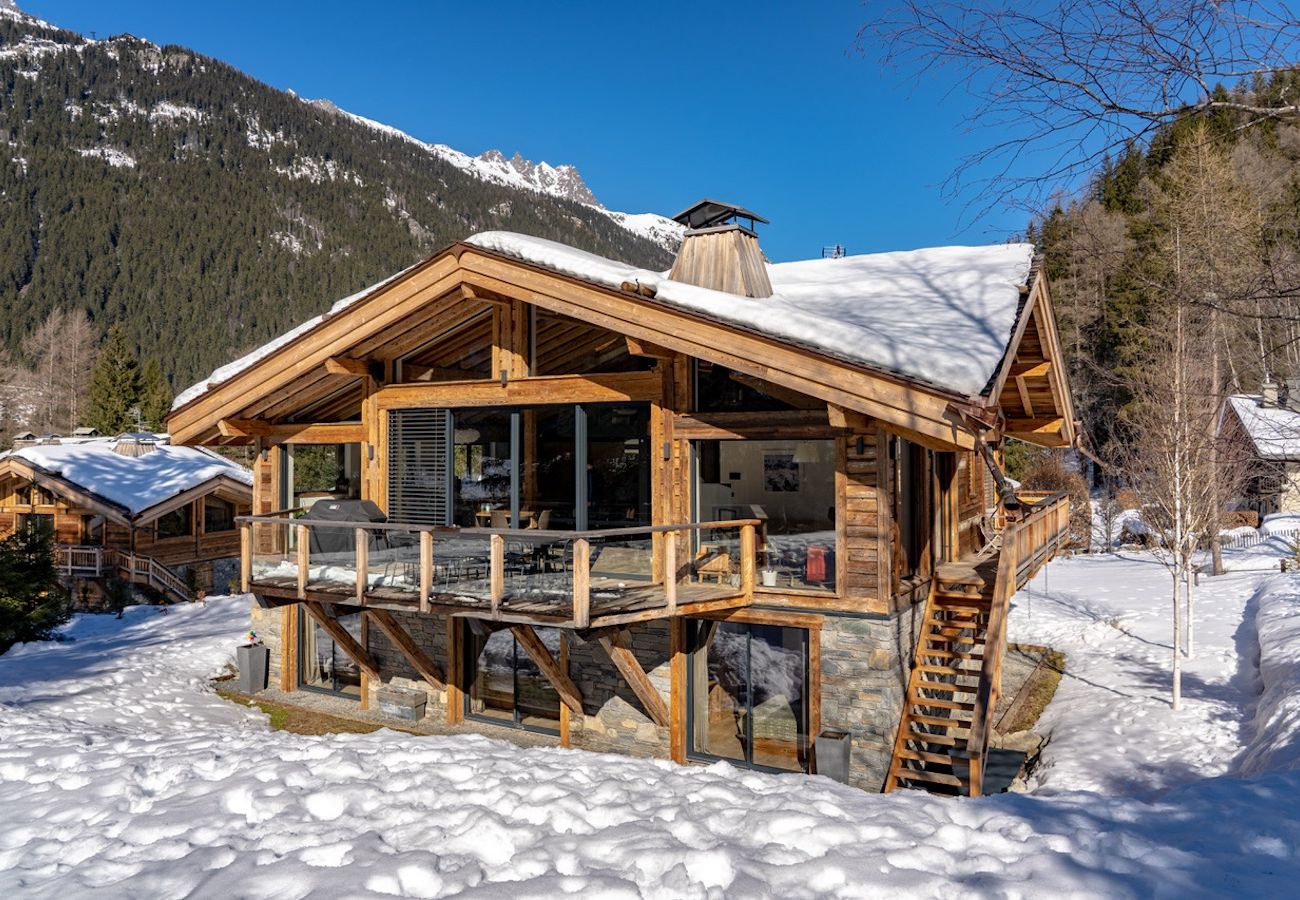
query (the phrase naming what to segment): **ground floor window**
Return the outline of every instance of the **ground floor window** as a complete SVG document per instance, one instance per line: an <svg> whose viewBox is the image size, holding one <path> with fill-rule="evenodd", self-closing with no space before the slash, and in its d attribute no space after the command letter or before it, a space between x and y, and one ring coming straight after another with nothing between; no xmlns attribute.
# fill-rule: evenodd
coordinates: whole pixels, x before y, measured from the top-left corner
<svg viewBox="0 0 1300 900"><path fill-rule="evenodd" d="M18 525L20 530L30 530L37 531L51 538L55 536L55 519L53 515L47 514L24 513L18 515Z"/></svg>
<svg viewBox="0 0 1300 900"><path fill-rule="evenodd" d="M472 718L533 730L558 733L560 714L560 700L557 692L509 630L499 630L485 637L470 630L467 644L470 687L466 695L466 715ZM561 632L557 629L536 628L537 633L554 658L560 659Z"/></svg>
<svg viewBox="0 0 1300 900"><path fill-rule="evenodd" d="M299 681L302 688L359 699L361 687L361 671L353 660L334 641L315 619L304 613L300 616L299 641ZM338 623L365 649L367 641L360 612L337 617Z"/></svg>
<svg viewBox="0 0 1300 900"><path fill-rule="evenodd" d="M790 771L808 771L809 728L808 693L808 633L805 629L766 625L698 620L687 623L690 653L688 672L690 754L700 758L721 759L756 768Z"/></svg>

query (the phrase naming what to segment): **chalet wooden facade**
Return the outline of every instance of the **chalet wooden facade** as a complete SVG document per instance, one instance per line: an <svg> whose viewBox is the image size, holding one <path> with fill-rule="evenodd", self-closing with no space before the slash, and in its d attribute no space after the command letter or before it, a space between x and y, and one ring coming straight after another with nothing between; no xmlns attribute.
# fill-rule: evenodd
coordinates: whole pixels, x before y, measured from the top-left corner
<svg viewBox="0 0 1300 900"><path fill-rule="evenodd" d="M532 728L567 746L803 772L834 771L833 754L847 752L847 781L868 789L909 785L978 793L1000 662L1001 625L1011 593L1063 543L1067 511L1062 498L1017 499L995 473L1001 441L1010 436L1053 448L1072 444L1075 426L1046 283L1028 247L958 248L768 266L741 209L703 204L683 214L691 226L671 278L517 234L490 233L451 246L183 392L167 423L174 443L255 445L254 515L241 518L244 588L257 596L256 627L272 646L276 688L329 690L369 704L393 685L426 693L428 714L475 729Z"/></svg>
<svg viewBox="0 0 1300 900"><path fill-rule="evenodd" d="M131 434L114 437L71 437L20 435L13 450L0 455L0 539L20 528L45 528L54 537L59 568L67 577L96 580L116 573L132 583L149 586L175 599L190 599L182 568L239 556L238 516L251 513L252 479L248 469L203 450L169 446L165 435Z"/></svg>

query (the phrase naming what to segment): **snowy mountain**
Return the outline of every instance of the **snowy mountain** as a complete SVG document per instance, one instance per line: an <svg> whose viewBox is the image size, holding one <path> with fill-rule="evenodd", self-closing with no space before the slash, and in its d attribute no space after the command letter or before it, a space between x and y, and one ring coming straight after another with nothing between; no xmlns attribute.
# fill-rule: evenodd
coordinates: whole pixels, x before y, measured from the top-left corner
<svg viewBox="0 0 1300 900"><path fill-rule="evenodd" d="M669 266L682 229L660 215L605 210L576 169L491 151L474 157L339 109L327 100L310 101L263 84L228 65L180 46L161 46L126 34L94 41L0 5L0 201L0 350L20 354L22 339L55 309L84 309L101 330L120 321L132 343L149 355L159 354L173 383L188 384L220 363L327 309L335 301L477 231L506 230L544 237L659 271Z"/></svg>
<svg viewBox="0 0 1300 900"><path fill-rule="evenodd" d="M477 156L471 156L444 144L432 144L421 141L391 126L343 110L327 99L307 101L314 106L386 134L415 144L433 156L446 161L477 178L522 190L532 191L583 204L601 211L617 224L638 235L675 251L682 237L683 226L664 216L652 213L632 214L608 210L601 204L582 178L577 168L571 165L552 166L546 162L531 162L517 152L508 160L500 150L491 149Z"/></svg>

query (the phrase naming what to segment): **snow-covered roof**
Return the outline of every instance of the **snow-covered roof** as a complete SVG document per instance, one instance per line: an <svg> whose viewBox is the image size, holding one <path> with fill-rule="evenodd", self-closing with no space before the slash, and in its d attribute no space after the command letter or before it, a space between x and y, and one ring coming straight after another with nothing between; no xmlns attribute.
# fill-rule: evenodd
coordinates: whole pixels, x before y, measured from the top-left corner
<svg viewBox="0 0 1300 900"><path fill-rule="evenodd" d="M671 281L666 275L613 261L552 241L506 232L486 232L467 239L469 244L615 289L630 281L654 288L656 300L859 363L887 370L964 395L976 396L987 386L1007 348L1034 255L1032 244L934 248L767 265L774 296L755 299Z"/></svg>
<svg viewBox="0 0 1300 900"><path fill-rule="evenodd" d="M0 455L0 459L16 459L66 481L124 510L133 517L179 494L222 476L253 486L252 474L247 468L204 448L170 445L166 434L142 436L157 443L155 449L141 456L125 456L114 451L118 437L86 439L70 443L38 444L12 450Z"/></svg>
<svg viewBox="0 0 1300 900"><path fill-rule="evenodd" d="M1254 445L1256 452L1261 458L1279 460L1300 460L1300 413L1286 407L1276 406L1262 406L1263 398L1258 395L1234 395L1229 398L1229 403Z"/></svg>
<svg viewBox="0 0 1300 900"><path fill-rule="evenodd" d="M1023 243L968 247L957 246L820 259L767 265L774 296L755 299L670 280L667 275L605 258L553 241L510 232L492 231L471 236L466 243L614 290L631 281L654 289L655 297L644 302L666 304L860 364L899 374L963 396L978 396L990 382L1007 348L1035 253L1032 245ZM215 372L175 397L174 410L247 369L404 272L337 302L331 309Z"/></svg>

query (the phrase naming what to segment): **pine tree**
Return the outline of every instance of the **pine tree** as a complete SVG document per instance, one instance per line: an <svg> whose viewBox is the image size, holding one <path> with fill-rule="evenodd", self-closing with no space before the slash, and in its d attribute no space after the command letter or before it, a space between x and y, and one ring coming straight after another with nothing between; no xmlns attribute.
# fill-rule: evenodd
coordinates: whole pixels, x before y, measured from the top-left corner
<svg viewBox="0 0 1300 900"><path fill-rule="evenodd" d="M145 361L141 374L141 393L138 405L141 410L142 418L146 428L157 431L163 430L163 419L170 410L173 398L173 394L165 376L162 365L156 356L151 356Z"/></svg>
<svg viewBox="0 0 1300 900"><path fill-rule="evenodd" d="M142 377L138 357L127 341L124 329L115 323L110 329L101 349L92 374L83 424L97 429L103 434L114 434L135 429L136 424L132 408L140 405L142 398Z"/></svg>
<svg viewBox="0 0 1300 900"><path fill-rule="evenodd" d="M48 639L56 628L71 618L69 599L59 584L52 543L53 537L48 531L38 528L22 528L0 542L0 654L15 643Z"/></svg>

